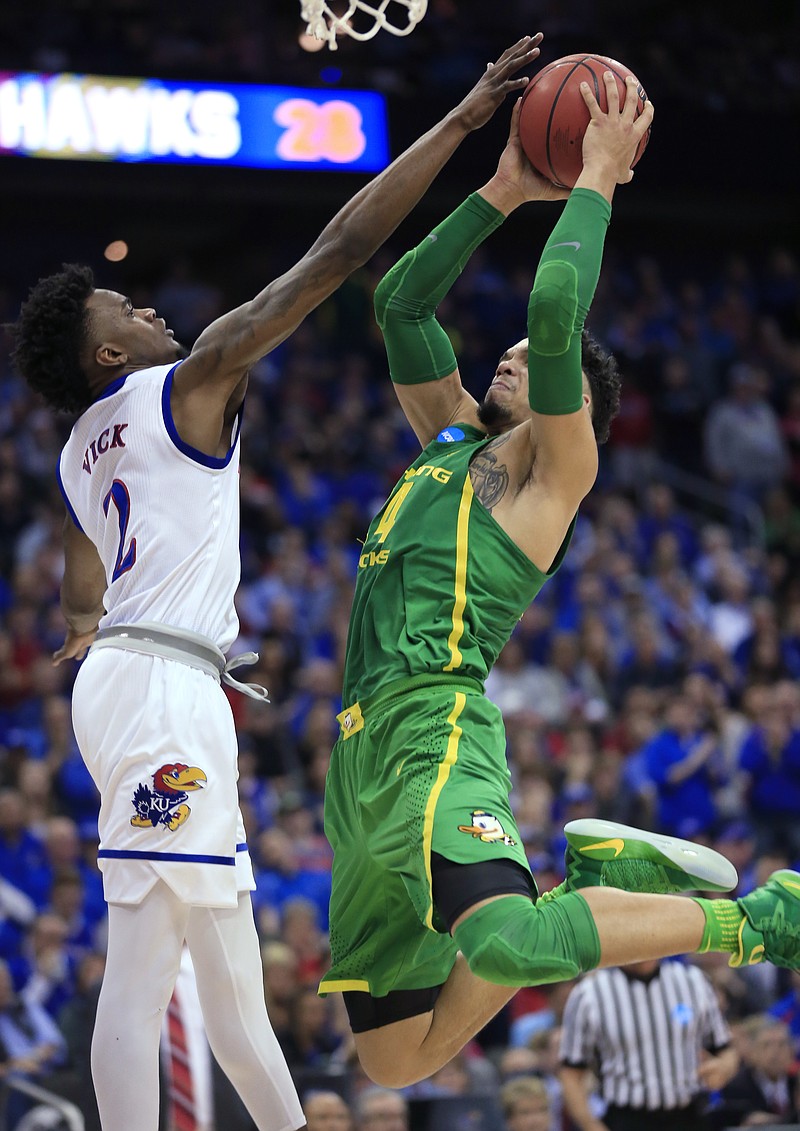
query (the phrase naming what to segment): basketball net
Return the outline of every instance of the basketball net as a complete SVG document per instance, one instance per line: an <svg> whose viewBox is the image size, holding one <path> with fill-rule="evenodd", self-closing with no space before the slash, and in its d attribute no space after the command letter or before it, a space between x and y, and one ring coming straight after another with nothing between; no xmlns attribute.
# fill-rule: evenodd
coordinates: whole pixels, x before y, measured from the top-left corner
<svg viewBox="0 0 800 1131"><path fill-rule="evenodd" d="M301 0L302 17L307 23L307 33L322 41L326 41L330 50L337 50L337 35L344 34L360 41L371 39L379 30L384 30L396 36L404 36L410 33L425 15L428 0L375 0L374 4L363 0L346 0L347 6L343 14L337 16L331 9L327 0ZM395 24L385 13L392 3L404 9L406 14L406 24ZM354 15L362 22L361 16L374 21L371 27L367 25L362 28L353 24Z"/></svg>

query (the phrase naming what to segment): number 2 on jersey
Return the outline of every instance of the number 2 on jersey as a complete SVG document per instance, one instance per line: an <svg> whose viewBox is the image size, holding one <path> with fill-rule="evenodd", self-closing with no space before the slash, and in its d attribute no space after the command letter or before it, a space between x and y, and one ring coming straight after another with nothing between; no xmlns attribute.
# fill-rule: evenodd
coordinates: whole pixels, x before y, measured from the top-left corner
<svg viewBox="0 0 800 1131"><path fill-rule="evenodd" d="M112 583L122 575L130 570L136 561L136 537L131 539L127 552L124 549L130 515L130 496L126 485L121 479L115 479L103 502L104 513L107 518L110 504L112 500L118 513L119 533L119 541L115 564L112 574Z"/></svg>
<svg viewBox="0 0 800 1131"><path fill-rule="evenodd" d="M403 484L388 503L380 522L374 531L379 543L383 543L394 524L401 506L414 484L413 480Z"/></svg>

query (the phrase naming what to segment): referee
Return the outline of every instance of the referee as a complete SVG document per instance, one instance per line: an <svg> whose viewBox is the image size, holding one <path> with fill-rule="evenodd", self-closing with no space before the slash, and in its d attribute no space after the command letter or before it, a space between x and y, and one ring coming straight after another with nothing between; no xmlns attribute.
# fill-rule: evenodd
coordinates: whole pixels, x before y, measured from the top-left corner
<svg viewBox="0 0 800 1131"><path fill-rule="evenodd" d="M717 1091L735 1074L739 1062L710 982L698 968L673 961L652 960L618 968L596 970L574 986L566 1002L560 1048L561 1080L566 1111L580 1131L676 1131L703 1131L708 1126L703 1115L702 1091ZM592 1071L599 1077L601 1097L607 1108L602 1119L593 1114L588 1093Z"/></svg>

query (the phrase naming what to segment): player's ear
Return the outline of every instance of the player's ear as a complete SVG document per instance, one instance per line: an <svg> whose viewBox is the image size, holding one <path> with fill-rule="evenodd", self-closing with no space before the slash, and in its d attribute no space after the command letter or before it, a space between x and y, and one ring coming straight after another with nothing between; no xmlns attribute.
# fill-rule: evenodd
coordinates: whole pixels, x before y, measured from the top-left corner
<svg viewBox="0 0 800 1131"><path fill-rule="evenodd" d="M107 342L99 345L95 351L94 358L95 362L100 366L104 368L116 368L127 363L128 359L128 354L112 343Z"/></svg>

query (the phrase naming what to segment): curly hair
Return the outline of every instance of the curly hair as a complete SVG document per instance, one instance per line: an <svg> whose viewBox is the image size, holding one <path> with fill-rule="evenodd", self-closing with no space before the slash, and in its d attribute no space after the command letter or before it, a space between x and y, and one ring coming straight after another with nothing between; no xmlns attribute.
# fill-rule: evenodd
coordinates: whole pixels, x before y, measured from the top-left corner
<svg viewBox="0 0 800 1131"><path fill-rule="evenodd" d="M84 410L93 400L88 381L79 357L87 339L89 317L85 302L94 290L94 276L90 267L74 264L64 264L61 271L41 279L31 288L27 300L22 304L18 321L10 327L13 340L12 363L29 386L41 395L50 406L60 411L77 412Z"/></svg>
<svg viewBox="0 0 800 1131"><path fill-rule="evenodd" d="M618 413L620 405L621 379L616 359L604 350L588 331L583 329L581 342L582 354L582 367L590 386L592 402L592 423L597 443L604 444L609 438L611 422Z"/></svg>

